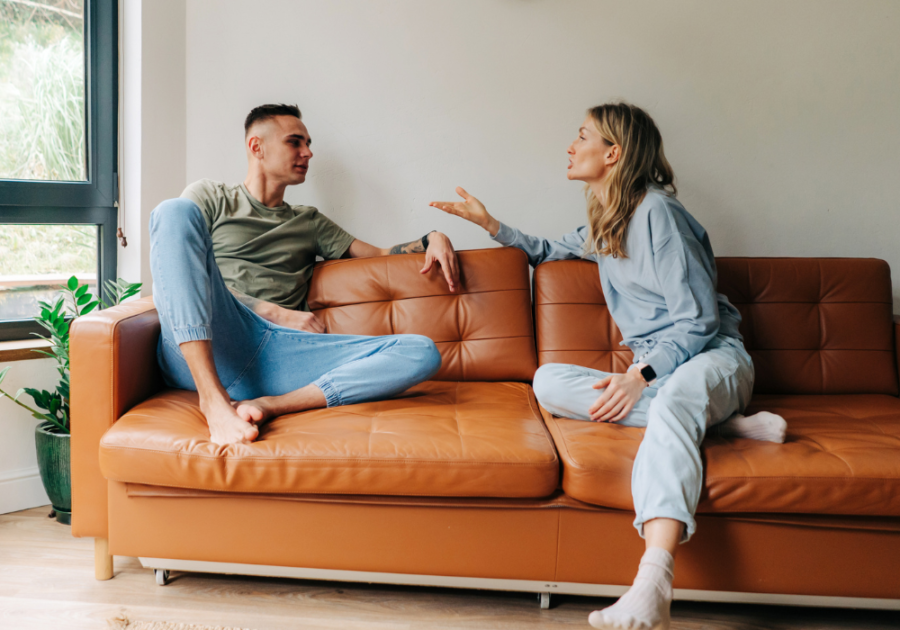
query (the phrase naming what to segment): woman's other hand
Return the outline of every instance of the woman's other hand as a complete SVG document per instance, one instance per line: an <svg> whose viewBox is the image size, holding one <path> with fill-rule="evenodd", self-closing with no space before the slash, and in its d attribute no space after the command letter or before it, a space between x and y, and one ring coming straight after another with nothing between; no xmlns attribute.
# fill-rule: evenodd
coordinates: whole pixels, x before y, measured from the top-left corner
<svg viewBox="0 0 900 630"><path fill-rule="evenodd" d="M449 214L453 214L476 224L489 232L491 236L495 236L500 226L499 222L488 213L484 205L477 199L469 194L462 187L458 187L454 190L465 200L462 202L431 202L429 205L437 208Z"/></svg>
<svg viewBox="0 0 900 630"><path fill-rule="evenodd" d="M618 422L626 418L638 401L647 385L643 377L638 370L633 370L624 374L616 374L608 376L592 386L595 389L606 389L589 409L591 420L597 422Z"/></svg>

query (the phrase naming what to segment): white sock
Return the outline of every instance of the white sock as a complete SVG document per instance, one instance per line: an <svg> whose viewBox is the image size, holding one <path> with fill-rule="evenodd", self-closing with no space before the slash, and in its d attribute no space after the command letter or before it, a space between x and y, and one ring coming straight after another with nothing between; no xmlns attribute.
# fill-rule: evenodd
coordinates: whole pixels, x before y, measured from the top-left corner
<svg viewBox="0 0 900 630"><path fill-rule="evenodd" d="M744 416L740 414L735 414L717 426L718 434L725 437L738 437L771 442L784 443L787 424L783 417L766 411L749 416Z"/></svg>
<svg viewBox="0 0 900 630"><path fill-rule="evenodd" d="M641 559L638 573L632 587L613 605L605 609L592 612L588 621L592 627L608 630L668 630L670 623L670 608L673 595L672 587L674 560L672 555L664 549L657 547L649 547Z"/></svg>

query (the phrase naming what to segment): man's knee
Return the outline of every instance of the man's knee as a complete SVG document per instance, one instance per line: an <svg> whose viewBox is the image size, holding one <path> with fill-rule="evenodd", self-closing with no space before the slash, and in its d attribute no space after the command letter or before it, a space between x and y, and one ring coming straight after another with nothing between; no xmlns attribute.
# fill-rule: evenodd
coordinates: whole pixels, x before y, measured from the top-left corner
<svg viewBox="0 0 900 630"><path fill-rule="evenodd" d="M182 198L175 198L163 201L152 211L150 221L151 235L160 232L168 236L185 231L202 229L206 231L206 222L200 209L193 201Z"/></svg>
<svg viewBox="0 0 900 630"><path fill-rule="evenodd" d="M533 377L533 389L538 402L545 406L559 407L559 403L563 402L565 386L564 383L565 377L569 370L569 366L563 364L551 363L540 366Z"/></svg>
<svg viewBox="0 0 900 630"><path fill-rule="evenodd" d="M419 370L420 376L424 379L430 378L438 372L442 364L442 357L433 340L425 336L419 335L402 335L402 342L414 355L419 365Z"/></svg>

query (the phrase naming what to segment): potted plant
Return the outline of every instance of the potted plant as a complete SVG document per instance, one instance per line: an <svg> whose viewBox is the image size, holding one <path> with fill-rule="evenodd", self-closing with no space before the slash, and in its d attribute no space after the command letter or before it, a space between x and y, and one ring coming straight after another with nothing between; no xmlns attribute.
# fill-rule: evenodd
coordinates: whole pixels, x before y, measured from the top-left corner
<svg viewBox="0 0 900 630"><path fill-rule="evenodd" d="M69 386L69 330L72 320L90 312L102 304L107 307L116 304L138 293L142 285L138 283L129 283L120 278L115 282L107 281L107 292L112 304L96 298L88 291L89 286L80 284L76 277L72 275L54 303L40 302L40 315L34 319L49 332L49 336L35 335L50 343L49 351L37 351L55 360L60 379L54 391L22 388L13 396L0 388L0 398L7 397L43 422L35 427L35 441L38 463L42 481L53 507L51 514L61 523L70 524L71 516ZM41 412L20 401L21 394L28 394ZM0 371L0 386L10 368Z"/></svg>

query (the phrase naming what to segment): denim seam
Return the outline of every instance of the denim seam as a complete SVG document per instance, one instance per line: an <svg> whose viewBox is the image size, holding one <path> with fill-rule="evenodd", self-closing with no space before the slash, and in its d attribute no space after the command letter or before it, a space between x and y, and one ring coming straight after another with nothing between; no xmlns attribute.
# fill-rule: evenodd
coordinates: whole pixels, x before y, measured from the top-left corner
<svg viewBox="0 0 900 630"><path fill-rule="evenodd" d="M266 332L255 352L242 371L234 380L231 384L226 387L225 386L226 392L240 383L240 382L257 359L268 342L272 333L271 328L267 328Z"/></svg>

